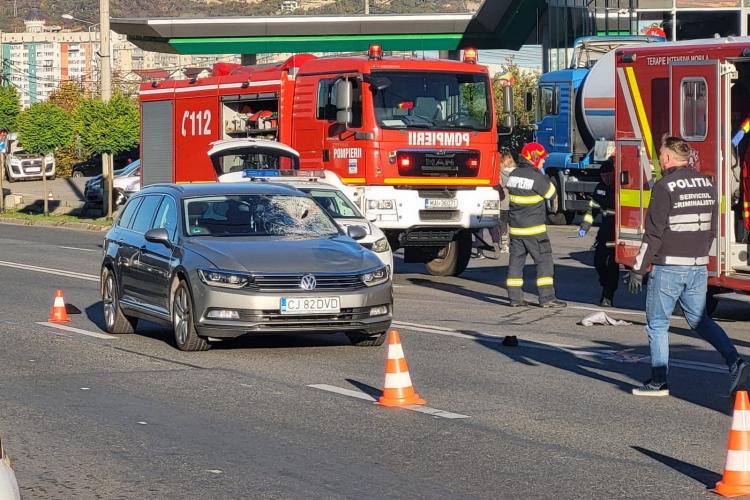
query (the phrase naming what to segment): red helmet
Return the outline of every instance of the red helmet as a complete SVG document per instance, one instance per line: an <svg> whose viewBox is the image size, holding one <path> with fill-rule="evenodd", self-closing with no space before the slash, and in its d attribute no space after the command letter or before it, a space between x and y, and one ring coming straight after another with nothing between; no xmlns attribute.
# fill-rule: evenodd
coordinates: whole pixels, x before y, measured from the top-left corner
<svg viewBox="0 0 750 500"><path fill-rule="evenodd" d="M536 142L530 142L523 147L521 151L521 156L531 162L535 167L539 168L540 161L548 156L548 154L545 149L540 143Z"/></svg>

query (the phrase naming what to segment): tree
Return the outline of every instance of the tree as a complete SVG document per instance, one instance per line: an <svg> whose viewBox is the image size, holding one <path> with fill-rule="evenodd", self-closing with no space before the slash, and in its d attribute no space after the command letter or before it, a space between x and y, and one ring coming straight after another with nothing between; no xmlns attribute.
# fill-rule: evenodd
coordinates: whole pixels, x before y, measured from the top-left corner
<svg viewBox="0 0 750 500"><path fill-rule="evenodd" d="M57 105L68 113L72 117L75 111L85 96L83 87L80 83L72 81L65 81L60 84L58 88L51 93L47 101ZM77 146L77 141L71 141L71 143L58 149L56 153L56 169L57 175L66 176L71 175L73 165L85 159L90 153Z"/></svg>
<svg viewBox="0 0 750 500"><path fill-rule="evenodd" d="M44 156L55 153L58 149L69 144L73 136L71 120L69 115L63 109L56 105L48 102L40 102L33 105L18 115L17 124L19 141L27 152L36 155ZM48 198L44 194L44 216L48 215ZM43 165L43 192L47 194L46 177Z"/></svg>
<svg viewBox="0 0 750 500"><path fill-rule="evenodd" d="M0 86L0 132L3 136L3 142L8 132L15 130L17 117L20 112L20 99L14 87L10 86ZM0 212L4 211L4 202L3 179L5 175L5 152L0 153Z"/></svg>
<svg viewBox="0 0 750 500"><path fill-rule="evenodd" d="M106 153L114 155L137 146L140 140L138 107L134 102L120 94L115 94L109 102L105 103L99 100L89 99L83 99L75 111L74 118L76 130L79 135L82 147L93 153L102 154Z"/></svg>
<svg viewBox="0 0 750 500"><path fill-rule="evenodd" d="M513 89L513 114L515 121L513 132L508 136L501 136L501 146L507 147L516 156L524 144L532 139L536 119L534 111L526 109L526 95L536 96L536 89L538 82L538 74L534 72L523 71L516 65L509 61L507 73L500 75L496 75L493 81L493 88L496 101L496 116L502 117L502 87L509 83Z"/></svg>

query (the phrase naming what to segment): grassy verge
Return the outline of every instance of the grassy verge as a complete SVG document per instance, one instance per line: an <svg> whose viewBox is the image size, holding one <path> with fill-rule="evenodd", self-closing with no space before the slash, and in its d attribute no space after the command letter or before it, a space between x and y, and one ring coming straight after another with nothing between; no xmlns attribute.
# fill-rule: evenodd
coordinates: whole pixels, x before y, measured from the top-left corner
<svg viewBox="0 0 750 500"><path fill-rule="evenodd" d="M105 218L88 218L71 215L65 215L51 214L46 217L41 214L29 213L16 210L6 210L0 214L0 220L7 219L16 220L31 225L60 226L91 226L91 229L102 228L109 228L112 223Z"/></svg>

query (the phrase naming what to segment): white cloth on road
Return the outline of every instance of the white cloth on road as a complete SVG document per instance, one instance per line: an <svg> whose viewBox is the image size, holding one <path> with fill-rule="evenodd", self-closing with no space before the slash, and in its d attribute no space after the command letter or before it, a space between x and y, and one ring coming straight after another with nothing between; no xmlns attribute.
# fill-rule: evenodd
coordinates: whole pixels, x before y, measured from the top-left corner
<svg viewBox="0 0 750 500"><path fill-rule="evenodd" d="M593 313L586 316L581 320L579 324L585 326L603 325L614 326L620 326L631 325L632 323L627 321L621 320L617 320L609 317L605 312L601 311L599 312Z"/></svg>

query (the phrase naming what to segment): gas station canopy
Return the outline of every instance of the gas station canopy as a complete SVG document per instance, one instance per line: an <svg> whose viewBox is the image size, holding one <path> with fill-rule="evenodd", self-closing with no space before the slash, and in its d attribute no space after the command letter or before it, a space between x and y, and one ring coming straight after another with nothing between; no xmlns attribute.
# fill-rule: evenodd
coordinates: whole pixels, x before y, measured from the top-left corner
<svg viewBox="0 0 750 500"><path fill-rule="evenodd" d="M545 0L486 0L476 14L425 14L403 15L238 17L202 18L115 18L111 20L112 30L127 36L128 40L144 50L184 54L245 54L295 52L337 52L366 50L372 42L382 45L384 50L455 50L467 47L490 49L504 48L516 50L526 42L546 4Z"/></svg>

